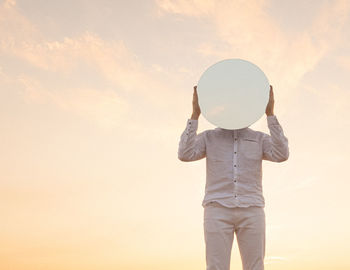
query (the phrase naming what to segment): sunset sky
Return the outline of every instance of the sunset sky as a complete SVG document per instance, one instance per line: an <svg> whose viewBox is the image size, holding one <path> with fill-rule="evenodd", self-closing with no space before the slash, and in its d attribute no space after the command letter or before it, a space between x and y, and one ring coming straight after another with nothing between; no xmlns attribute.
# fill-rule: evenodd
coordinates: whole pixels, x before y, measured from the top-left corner
<svg viewBox="0 0 350 270"><path fill-rule="evenodd" d="M205 269L205 254L202 201L205 183L205 160L185 163L177 159L178 142L191 113L193 87L207 67L223 59L240 58L253 62L263 70L274 89L275 113L289 141L290 157L285 163L263 162L263 180L266 220L265 270L350 270L349 164L350 110L350 0L320 0L307 1L251 0L128 0L68 0L0 0L0 219L0 269L9 270L116 270L201 270ZM230 269L242 269L235 237ZM269 133L265 115L250 128ZM216 128L201 116L198 131Z"/></svg>

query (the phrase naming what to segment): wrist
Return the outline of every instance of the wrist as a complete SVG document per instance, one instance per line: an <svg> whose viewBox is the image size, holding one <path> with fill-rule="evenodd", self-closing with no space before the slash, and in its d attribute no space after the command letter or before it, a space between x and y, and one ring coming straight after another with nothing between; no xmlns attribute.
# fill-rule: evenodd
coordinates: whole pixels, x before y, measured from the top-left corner
<svg viewBox="0 0 350 270"><path fill-rule="evenodd" d="M199 115L197 114L192 114L191 117L192 120L198 120L199 119Z"/></svg>

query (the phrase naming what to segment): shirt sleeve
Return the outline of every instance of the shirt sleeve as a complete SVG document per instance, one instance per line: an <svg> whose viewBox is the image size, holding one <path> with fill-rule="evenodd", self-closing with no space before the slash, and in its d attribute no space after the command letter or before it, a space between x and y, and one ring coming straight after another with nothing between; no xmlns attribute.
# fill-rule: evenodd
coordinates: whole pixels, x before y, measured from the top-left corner
<svg viewBox="0 0 350 270"><path fill-rule="evenodd" d="M283 130L280 124L275 115L270 115L272 116L267 116L267 121L269 130L271 135L264 133L263 140L263 159L268 160L274 162L281 162L286 161L289 157L289 153L288 138L284 134Z"/></svg>
<svg viewBox="0 0 350 270"><path fill-rule="evenodd" d="M205 135L206 131L200 132L202 133L197 134L198 124L198 120L188 119L187 122L186 128L181 135L178 150L178 158L182 161L194 161L202 159L206 156Z"/></svg>

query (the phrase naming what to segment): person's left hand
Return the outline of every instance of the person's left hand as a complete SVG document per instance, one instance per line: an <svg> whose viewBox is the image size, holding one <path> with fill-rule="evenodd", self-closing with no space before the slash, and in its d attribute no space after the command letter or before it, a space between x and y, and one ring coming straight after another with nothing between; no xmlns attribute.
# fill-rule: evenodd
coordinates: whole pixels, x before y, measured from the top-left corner
<svg viewBox="0 0 350 270"><path fill-rule="evenodd" d="M266 108L265 112L267 116L275 115L274 114L274 97L272 85L270 85L269 101L266 107Z"/></svg>

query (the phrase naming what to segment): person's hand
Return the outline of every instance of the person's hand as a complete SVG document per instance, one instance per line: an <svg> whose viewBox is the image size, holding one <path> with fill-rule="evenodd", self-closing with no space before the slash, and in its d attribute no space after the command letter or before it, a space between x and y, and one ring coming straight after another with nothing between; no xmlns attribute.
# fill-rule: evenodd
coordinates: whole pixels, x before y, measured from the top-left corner
<svg viewBox="0 0 350 270"><path fill-rule="evenodd" d="M267 116L271 116L274 115L274 97L272 85L270 85L270 89L269 98L268 104L267 104L265 112Z"/></svg>
<svg viewBox="0 0 350 270"><path fill-rule="evenodd" d="M200 116L201 112L198 101L197 86L194 86L193 98L192 103L192 107L193 107L191 119L198 120L199 116Z"/></svg>

